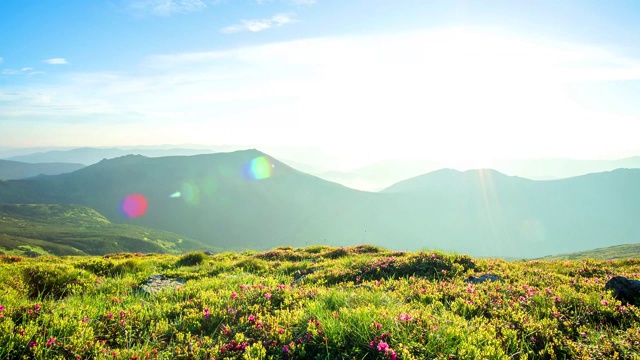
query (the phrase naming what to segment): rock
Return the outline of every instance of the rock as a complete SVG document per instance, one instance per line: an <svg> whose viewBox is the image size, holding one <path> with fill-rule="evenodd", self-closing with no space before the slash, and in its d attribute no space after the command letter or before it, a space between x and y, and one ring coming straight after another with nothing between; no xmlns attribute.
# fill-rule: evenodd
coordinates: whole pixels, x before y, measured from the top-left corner
<svg viewBox="0 0 640 360"><path fill-rule="evenodd" d="M636 304L640 303L640 281L638 280L628 279L622 276L616 276L607 281L605 288L607 290L613 290L614 292L613 296L620 301L632 304Z"/></svg>
<svg viewBox="0 0 640 360"><path fill-rule="evenodd" d="M161 291L167 289L178 289L183 288L185 281L181 279L174 279L165 277L164 275L159 274L157 275L153 275L148 278L145 284L141 286L140 292L148 294L156 294Z"/></svg>
<svg viewBox="0 0 640 360"><path fill-rule="evenodd" d="M486 281L495 282L497 281L502 282L502 279L496 275L492 274L484 274L478 277L472 276L470 276L464 280L466 281L464 282L469 282L475 284L477 284L482 283Z"/></svg>
<svg viewBox="0 0 640 360"><path fill-rule="evenodd" d="M205 251L204 254L210 256L215 255L215 253L210 251Z"/></svg>

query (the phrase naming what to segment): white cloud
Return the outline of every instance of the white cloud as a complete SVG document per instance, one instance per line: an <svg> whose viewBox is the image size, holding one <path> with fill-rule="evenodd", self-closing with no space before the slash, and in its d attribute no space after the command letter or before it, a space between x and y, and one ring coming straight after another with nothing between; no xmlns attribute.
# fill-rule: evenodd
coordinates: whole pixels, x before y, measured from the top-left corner
<svg viewBox="0 0 640 360"><path fill-rule="evenodd" d="M591 84L601 80L639 79L640 59L626 58L604 49L565 44L538 43L471 29L404 33L374 36L307 39L217 51L153 56L140 66L145 72L67 74L57 86L33 86L26 90L33 95L20 102L0 105L0 113L11 119L86 123L83 141L103 144L116 137L109 132L109 121L124 121L132 143L149 141L171 143L221 143L281 145L302 144L321 147L333 154L361 158L417 156L458 158L504 156L516 157L561 156L579 157L592 156L618 149L637 148L637 135L640 131L640 113L599 110L580 105L572 96L568 88L578 82ZM93 124L100 130L88 131Z"/></svg>
<svg viewBox="0 0 640 360"><path fill-rule="evenodd" d="M140 0L130 3L129 8L136 11L150 12L151 13L158 16L169 16L178 13L188 13L202 10L208 6L203 0Z"/></svg>
<svg viewBox="0 0 640 360"><path fill-rule="evenodd" d="M241 32L246 31L254 32L258 32L275 27L281 26L295 21L292 14L277 14L272 17L267 19L241 20L241 23L223 28L221 31L222 33L229 34Z"/></svg>
<svg viewBox="0 0 640 360"><path fill-rule="evenodd" d="M22 73L18 70L12 69L3 69L2 72L3 75L16 75Z"/></svg>
<svg viewBox="0 0 640 360"><path fill-rule="evenodd" d="M25 72L33 70L31 67L24 67L20 69L22 70L20 71Z"/></svg>
<svg viewBox="0 0 640 360"><path fill-rule="evenodd" d="M68 64L68 61L66 59L62 58L51 58L49 59L43 60L44 63L52 65L64 65Z"/></svg>

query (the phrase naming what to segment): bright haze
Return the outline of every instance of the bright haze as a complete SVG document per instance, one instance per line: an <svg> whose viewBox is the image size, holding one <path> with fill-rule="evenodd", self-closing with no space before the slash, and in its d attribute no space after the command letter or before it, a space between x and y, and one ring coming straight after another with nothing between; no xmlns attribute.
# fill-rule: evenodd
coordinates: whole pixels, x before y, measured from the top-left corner
<svg viewBox="0 0 640 360"><path fill-rule="evenodd" d="M0 12L0 147L94 147L170 144L235 145L248 148L315 148L340 161L335 167L356 167L387 159L431 159L475 168L498 158L543 158L612 159L640 154L640 3L636 1L493 1L219 0L60 0L40 1L2 0ZM303 163L306 157L292 149L287 157Z"/></svg>

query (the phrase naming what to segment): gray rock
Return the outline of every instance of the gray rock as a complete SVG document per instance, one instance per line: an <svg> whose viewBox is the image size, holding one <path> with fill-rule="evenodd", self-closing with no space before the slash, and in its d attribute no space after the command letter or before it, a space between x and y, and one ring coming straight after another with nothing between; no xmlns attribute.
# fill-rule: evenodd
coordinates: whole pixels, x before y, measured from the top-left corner
<svg viewBox="0 0 640 360"><path fill-rule="evenodd" d="M470 276L464 280L466 281L464 282L469 282L475 284L477 284L482 283L486 281L495 282L497 281L502 282L502 279L496 275L492 274L484 274L478 277L472 276Z"/></svg>
<svg viewBox="0 0 640 360"><path fill-rule="evenodd" d="M625 302L631 304L640 304L640 280L627 279L626 277L616 276L607 281L605 288L607 290L613 290L613 296L620 301Z"/></svg>
<svg viewBox="0 0 640 360"><path fill-rule="evenodd" d="M168 289L176 289L183 288L185 281L182 279L174 279L165 277L164 275L159 274L157 275L153 275L148 278L145 284L142 285L139 291L143 293L153 295L158 293L163 290Z"/></svg>

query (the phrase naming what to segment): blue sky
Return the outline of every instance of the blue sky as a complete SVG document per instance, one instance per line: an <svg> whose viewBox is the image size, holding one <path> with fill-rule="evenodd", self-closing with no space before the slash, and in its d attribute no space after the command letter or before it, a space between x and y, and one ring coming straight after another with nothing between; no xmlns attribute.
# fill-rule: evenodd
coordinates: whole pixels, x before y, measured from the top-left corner
<svg viewBox="0 0 640 360"><path fill-rule="evenodd" d="M359 162L388 158L423 158L478 162L497 157L555 157L598 158L640 155L640 46L640 1L527 1L225 0L60 0L38 1L2 0L0 11L0 147L149 145L156 144L234 144L250 147L271 146L312 147Z"/></svg>

